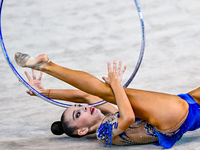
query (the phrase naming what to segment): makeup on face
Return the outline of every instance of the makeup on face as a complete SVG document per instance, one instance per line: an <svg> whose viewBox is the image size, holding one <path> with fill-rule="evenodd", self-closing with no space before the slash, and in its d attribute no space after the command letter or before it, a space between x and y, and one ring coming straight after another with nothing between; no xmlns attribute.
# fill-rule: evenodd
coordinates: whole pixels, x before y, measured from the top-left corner
<svg viewBox="0 0 200 150"><path fill-rule="evenodd" d="M85 111L90 110L91 115L93 115L93 114L96 109L92 107L90 107L79 105L73 105L76 107L84 107L84 109ZM74 110L72 114L73 121L74 119L75 121L75 119L80 117L81 113L79 110L78 108L78 110Z"/></svg>
<svg viewBox="0 0 200 150"><path fill-rule="evenodd" d="M95 108L91 107L90 106L90 111L92 116L95 110Z"/></svg>

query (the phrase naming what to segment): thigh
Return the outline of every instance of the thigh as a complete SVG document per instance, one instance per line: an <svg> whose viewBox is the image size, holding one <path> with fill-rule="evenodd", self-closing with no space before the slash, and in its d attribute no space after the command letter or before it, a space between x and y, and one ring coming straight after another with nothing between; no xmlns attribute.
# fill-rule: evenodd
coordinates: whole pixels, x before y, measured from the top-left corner
<svg viewBox="0 0 200 150"><path fill-rule="evenodd" d="M200 87L192 91L188 92L188 93L200 106Z"/></svg>
<svg viewBox="0 0 200 150"><path fill-rule="evenodd" d="M155 126L160 129L169 129L175 126L176 125L184 118L188 111L188 106L187 102L176 95L167 94L163 93L147 91L132 89L127 89L125 90L128 96L136 116L144 120L146 120L151 124Z"/></svg>

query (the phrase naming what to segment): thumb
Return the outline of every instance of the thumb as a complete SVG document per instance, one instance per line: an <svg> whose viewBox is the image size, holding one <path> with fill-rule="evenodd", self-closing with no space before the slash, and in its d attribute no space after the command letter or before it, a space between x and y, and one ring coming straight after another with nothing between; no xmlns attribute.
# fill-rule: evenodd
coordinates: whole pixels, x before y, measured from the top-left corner
<svg viewBox="0 0 200 150"><path fill-rule="evenodd" d="M28 93L26 94L33 95L33 92L29 90L25 92Z"/></svg>
<svg viewBox="0 0 200 150"><path fill-rule="evenodd" d="M102 78L107 84L107 80L108 78L104 76L103 76Z"/></svg>
<svg viewBox="0 0 200 150"><path fill-rule="evenodd" d="M105 81L106 81L106 77L104 76L101 78Z"/></svg>

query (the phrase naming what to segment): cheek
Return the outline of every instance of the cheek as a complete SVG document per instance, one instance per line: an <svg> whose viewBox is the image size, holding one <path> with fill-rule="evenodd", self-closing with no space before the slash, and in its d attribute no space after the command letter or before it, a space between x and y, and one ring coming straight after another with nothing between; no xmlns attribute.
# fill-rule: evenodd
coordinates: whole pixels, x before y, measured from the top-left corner
<svg viewBox="0 0 200 150"><path fill-rule="evenodd" d="M88 119L84 117L82 117L78 122L78 123L83 124L87 123L87 121Z"/></svg>

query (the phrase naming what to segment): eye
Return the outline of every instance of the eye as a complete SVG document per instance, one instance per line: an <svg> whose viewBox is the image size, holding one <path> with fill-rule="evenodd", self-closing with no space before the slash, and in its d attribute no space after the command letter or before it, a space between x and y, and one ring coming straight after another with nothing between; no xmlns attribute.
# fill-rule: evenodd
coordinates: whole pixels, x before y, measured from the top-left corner
<svg viewBox="0 0 200 150"><path fill-rule="evenodd" d="M76 107L79 106L77 107L82 107L82 105L80 104L76 105L78 104L73 105Z"/></svg>
<svg viewBox="0 0 200 150"><path fill-rule="evenodd" d="M76 115L76 118L79 118L81 114L79 111Z"/></svg>

